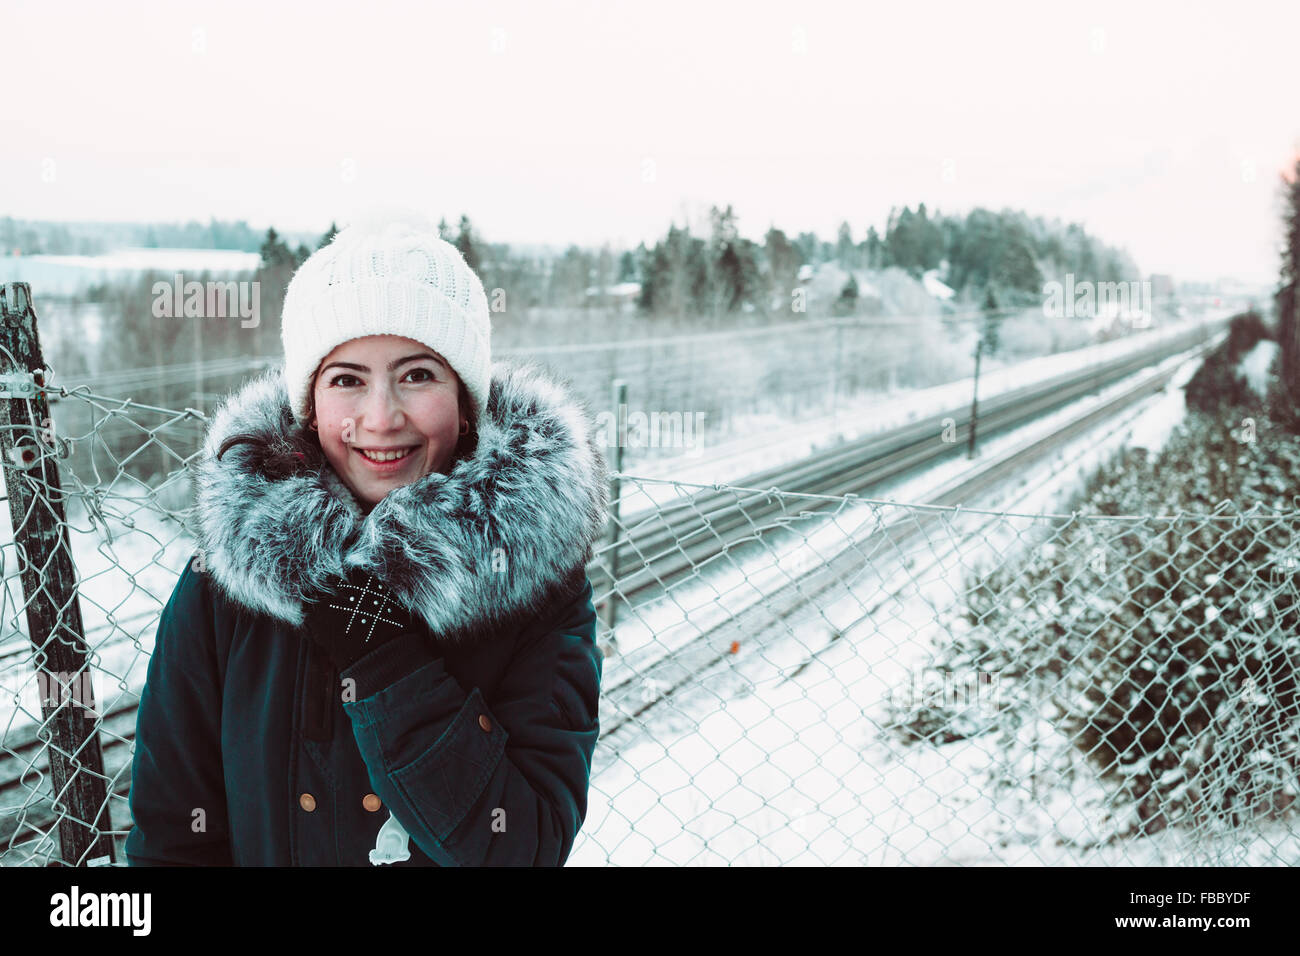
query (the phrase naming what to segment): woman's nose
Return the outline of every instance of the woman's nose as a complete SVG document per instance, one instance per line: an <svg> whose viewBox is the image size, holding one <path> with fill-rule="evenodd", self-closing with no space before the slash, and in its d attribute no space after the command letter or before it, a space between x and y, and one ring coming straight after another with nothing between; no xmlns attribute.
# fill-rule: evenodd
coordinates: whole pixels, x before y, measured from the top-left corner
<svg viewBox="0 0 1300 956"><path fill-rule="evenodd" d="M372 390L363 404L363 413L366 425L370 428L377 431L387 430L400 425L403 412L400 399L392 390L385 387L377 387Z"/></svg>

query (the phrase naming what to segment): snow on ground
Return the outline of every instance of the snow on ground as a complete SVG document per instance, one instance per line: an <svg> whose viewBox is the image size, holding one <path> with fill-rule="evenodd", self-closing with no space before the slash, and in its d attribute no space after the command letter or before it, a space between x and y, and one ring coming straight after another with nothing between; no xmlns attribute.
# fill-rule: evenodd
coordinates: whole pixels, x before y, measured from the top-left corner
<svg viewBox="0 0 1300 956"><path fill-rule="evenodd" d="M1104 819L1105 796L1084 766L1069 789L1023 765L1004 768L1011 785L998 795L987 792L987 770L1006 758L990 734L944 745L903 746L880 731L890 720L885 706L931 658L934 642L963 628L958 600L961 577L974 564L993 559L1033 530L1033 512L1053 512L1104 458L1127 443L1158 450L1184 414L1181 387L1200 362L1174 359L1180 366L1170 387L1060 450L973 508L1013 505L1021 521L968 512L950 519L943 535L924 536L909 555L873 564L871 582L852 581L775 645L727 656L689 690L637 718L637 732L598 746L586 821L570 860L576 865L733 864L970 864L1165 865L1204 856L1218 862L1263 865L1300 857L1300 841L1282 826L1219 837L1175 831L1096 847L1124 821ZM639 628L643 652L675 629L679 641L729 611L727 595L740 591L737 605L749 601L780 562L820 561L844 547L879 508L904 509L880 500L852 506L807 534L807 543L780 557L760 552L751 562L674 592L674 598L619 625L620 658L639 642L630 636ZM1035 733L1042 752L1072 754L1048 721L1021 730L1024 754ZM984 445L985 456L1053 428L1045 421ZM928 474L898 485L912 501L943 476ZM631 678L618 657L606 660L606 686Z"/></svg>
<svg viewBox="0 0 1300 956"><path fill-rule="evenodd" d="M36 255L0 257L0 282L24 281L30 284L40 310L43 297L78 294L94 284L132 277L150 269L164 274L187 273L186 280L197 278L200 273L207 272L214 276L250 273L259 266L260 253L234 250L153 248L122 248L102 255L90 256L68 255Z"/></svg>
<svg viewBox="0 0 1300 956"><path fill-rule="evenodd" d="M234 250L179 248L125 247L100 255L91 256L69 255L32 255L10 259L5 265L16 265L25 262L101 271L141 271L156 270L232 272L254 271L260 263L260 253Z"/></svg>
<svg viewBox="0 0 1300 956"><path fill-rule="evenodd" d="M1243 376L1254 392L1262 398L1267 398L1266 392L1268 379L1268 373L1280 350L1277 343L1268 339L1262 339L1238 361L1238 373Z"/></svg>

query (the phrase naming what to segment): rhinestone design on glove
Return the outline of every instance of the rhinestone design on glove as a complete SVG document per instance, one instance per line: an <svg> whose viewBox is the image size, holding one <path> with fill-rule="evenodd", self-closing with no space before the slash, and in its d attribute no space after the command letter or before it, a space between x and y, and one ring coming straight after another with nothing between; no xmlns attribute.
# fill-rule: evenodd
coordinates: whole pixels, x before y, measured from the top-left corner
<svg viewBox="0 0 1300 956"><path fill-rule="evenodd" d="M394 596L384 582L369 572L359 568L352 568L344 578L336 578L330 581L336 593L322 595L306 609L306 624L309 637L323 648L341 673L378 645L414 629L410 613Z"/></svg>
<svg viewBox="0 0 1300 956"><path fill-rule="evenodd" d="M393 599L390 591L376 578L367 574L357 584L347 578L338 585L340 593L328 599L328 609L342 613L335 617L343 621L343 635L352 638L360 637L363 643L368 643L375 633L377 626L382 631L388 627L400 632L409 628L409 616Z"/></svg>

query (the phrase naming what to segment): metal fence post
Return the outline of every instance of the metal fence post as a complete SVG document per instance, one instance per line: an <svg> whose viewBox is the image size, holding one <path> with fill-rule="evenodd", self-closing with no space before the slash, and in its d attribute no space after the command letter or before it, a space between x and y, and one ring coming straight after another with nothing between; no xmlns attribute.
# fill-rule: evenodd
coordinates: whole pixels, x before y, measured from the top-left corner
<svg viewBox="0 0 1300 956"><path fill-rule="evenodd" d="M978 383L983 340L982 336L977 342L975 354L971 417L968 446L968 459L974 459L976 454L976 438L978 407Z"/></svg>
<svg viewBox="0 0 1300 956"><path fill-rule="evenodd" d="M602 620L607 631L612 631L616 621L616 607L618 596L618 576L619 572L618 549L622 539L621 526L619 518L619 497L621 493L621 481L616 477L610 479L609 500L610 544L608 568L611 581L611 592L602 610ZM612 399L615 417L614 444L612 459L612 471L621 473L623 465L623 442L626 429L626 417L628 386L625 380L615 379L612 383Z"/></svg>
<svg viewBox="0 0 1300 956"><path fill-rule="evenodd" d="M835 355L832 376L831 403L831 432L835 432L837 421L837 411L842 349L842 343L843 321L837 320L835 324Z"/></svg>
<svg viewBox="0 0 1300 956"><path fill-rule="evenodd" d="M37 738L45 742L53 784L52 803L58 818L61 858L48 866L115 863L102 751L98 734L99 714L87 668L89 659L77 592L77 579L70 549L56 453L47 435L50 419L44 387L46 369L41 351L29 284L13 283L0 288L0 458L19 562L29 636L37 663L42 722Z"/></svg>

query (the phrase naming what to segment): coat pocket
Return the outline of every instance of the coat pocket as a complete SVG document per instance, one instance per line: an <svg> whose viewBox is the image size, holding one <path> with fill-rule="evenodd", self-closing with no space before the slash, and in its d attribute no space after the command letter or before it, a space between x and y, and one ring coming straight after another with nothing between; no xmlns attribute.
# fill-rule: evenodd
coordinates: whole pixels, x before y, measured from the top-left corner
<svg viewBox="0 0 1300 956"><path fill-rule="evenodd" d="M398 790L420 818L421 822L439 842L445 841L461 822L482 793L503 755L508 734L487 708L480 690L476 687L442 736L413 761L393 771L391 777Z"/></svg>

